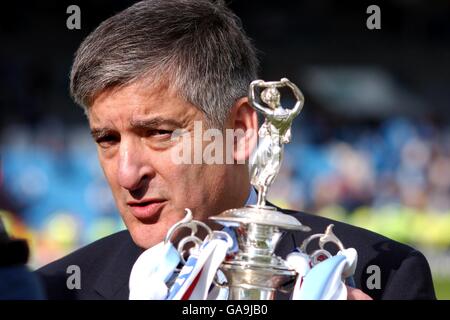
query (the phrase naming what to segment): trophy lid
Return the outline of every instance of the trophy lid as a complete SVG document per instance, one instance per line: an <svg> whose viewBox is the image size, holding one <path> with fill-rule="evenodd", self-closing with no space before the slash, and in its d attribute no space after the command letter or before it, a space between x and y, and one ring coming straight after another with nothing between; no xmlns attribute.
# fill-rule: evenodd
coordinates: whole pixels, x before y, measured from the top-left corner
<svg viewBox="0 0 450 320"><path fill-rule="evenodd" d="M210 217L209 219L226 226L237 226L241 224L250 224L250 223L277 227L281 229L290 230L295 230L307 232L311 230L308 226L302 225L296 218L284 213L278 211L273 207L266 206L262 207L254 206L246 206L246 207L227 210L220 214L219 215Z"/></svg>

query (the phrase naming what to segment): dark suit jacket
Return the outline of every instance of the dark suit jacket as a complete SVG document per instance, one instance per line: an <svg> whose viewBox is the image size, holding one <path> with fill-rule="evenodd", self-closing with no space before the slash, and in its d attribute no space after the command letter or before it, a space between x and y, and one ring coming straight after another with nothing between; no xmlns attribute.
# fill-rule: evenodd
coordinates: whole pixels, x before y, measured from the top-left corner
<svg viewBox="0 0 450 320"><path fill-rule="evenodd" d="M314 233L323 233L329 224L334 223L334 232L340 239L345 247L354 247L358 253L358 262L355 277L356 286L375 299L435 299L435 295L429 266L424 256L417 250L372 232L356 227L324 218L304 213L287 210L281 210L285 213L294 216L303 224L311 227L312 231L308 233L300 232L286 232L278 245L276 254L284 258L296 247L301 245L303 239ZM47 293L49 299L128 299L129 292L128 285L129 276L134 263L143 250L135 245L128 231L122 231L97 241L37 270L45 285ZM71 274L66 272L69 265L76 265L80 267L81 273L81 289L68 290L66 282ZM381 281L380 289L368 289L367 281L374 271L368 266L375 265L380 268ZM277 299L288 299L289 296L279 293Z"/></svg>

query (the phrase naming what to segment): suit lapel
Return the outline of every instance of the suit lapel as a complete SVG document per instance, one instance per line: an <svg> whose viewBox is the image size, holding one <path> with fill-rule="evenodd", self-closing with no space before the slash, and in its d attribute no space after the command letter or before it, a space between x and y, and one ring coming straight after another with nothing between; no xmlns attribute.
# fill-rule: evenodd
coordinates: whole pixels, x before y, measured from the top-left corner
<svg viewBox="0 0 450 320"><path fill-rule="evenodd" d="M128 231L127 236L122 245L111 258L96 282L93 289L102 297L105 299L116 299L127 300L129 295L128 283L132 267L139 256L144 250L135 245Z"/></svg>

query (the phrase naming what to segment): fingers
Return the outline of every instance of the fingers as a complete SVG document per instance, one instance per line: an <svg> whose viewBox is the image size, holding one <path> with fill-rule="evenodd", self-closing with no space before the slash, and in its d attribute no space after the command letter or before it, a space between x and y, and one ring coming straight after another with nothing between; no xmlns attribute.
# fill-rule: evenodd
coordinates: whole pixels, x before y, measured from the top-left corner
<svg viewBox="0 0 450 320"><path fill-rule="evenodd" d="M366 294L362 291L358 289L349 287L350 286L346 286L347 288L347 300L373 300L370 296Z"/></svg>

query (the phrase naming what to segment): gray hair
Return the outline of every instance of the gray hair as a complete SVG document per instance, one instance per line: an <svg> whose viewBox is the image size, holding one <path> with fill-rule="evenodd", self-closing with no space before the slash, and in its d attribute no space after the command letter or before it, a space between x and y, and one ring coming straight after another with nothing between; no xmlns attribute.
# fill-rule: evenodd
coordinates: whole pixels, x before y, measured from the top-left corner
<svg viewBox="0 0 450 320"><path fill-rule="evenodd" d="M249 83L257 77L258 62L256 56L256 51L251 42L244 32L239 18L220 1L213 2L206 0L150 0L137 3L101 23L82 43L76 53L71 72L71 93L75 101L87 111L98 94L107 89L121 87L142 79L151 79L157 82L167 81L169 85L176 89L180 96L203 111L209 124L222 126L226 119L230 109L236 100L247 95Z"/></svg>

